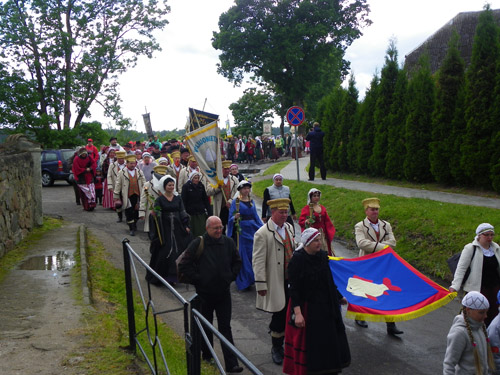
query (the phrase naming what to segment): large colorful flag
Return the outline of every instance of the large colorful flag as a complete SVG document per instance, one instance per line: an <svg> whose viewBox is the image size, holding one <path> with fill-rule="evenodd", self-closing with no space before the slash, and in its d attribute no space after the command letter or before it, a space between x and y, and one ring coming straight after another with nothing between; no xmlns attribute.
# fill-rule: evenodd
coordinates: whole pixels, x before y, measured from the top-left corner
<svg viewBox="0 0 500 375"><path fill-rule="evenodd" d="M192 154L195 158L203 173L207 178L209 182L214 188L223 183L221 157L219 143L219 131L218 122L216 121L186 134L186 142Z"/></svg>
<svg viewBox="0 0 500 375"><path fill-rule="evenodd" d="M219 115L206 112L198 110L193 108L189 108L189 131L194 131L194 130L205 126L219 119Z"/></svg>
<svg viewBox="0 0 500 375"><path fill-rule="evenodd" d="M452 293L422 274L403 259L391 247L387 247L381 251L361 257L350 259L330 257L330 268L339 291L346 298L349 303L346 316L353 319L371 321L393 322L409 320L422 316L440 307L445 305L456 297L456 292Z"/></svg>

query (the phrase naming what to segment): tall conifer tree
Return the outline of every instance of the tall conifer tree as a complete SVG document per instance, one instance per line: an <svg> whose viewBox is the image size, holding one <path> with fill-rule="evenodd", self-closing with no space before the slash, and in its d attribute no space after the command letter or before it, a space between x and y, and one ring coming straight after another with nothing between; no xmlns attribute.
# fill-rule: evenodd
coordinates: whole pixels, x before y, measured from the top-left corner
<svg viewBox="0 0 500 375"><path fill-rule="evenodd" d="M359 116L359 132L355 143L358 151L356 157L357 171L361 173L369 173L369 161L373 148L375 126L374 117L378 95L379 84L380 80L377 74L375 74L371 82L369 89L366 91L364 101L358 106Z"/></svg>
<svg viewBox="0 0 500 375"><path fill-rule="evenodd" d="M387 133L387 149L385 171L385 175L390 178L397 179L404 179L403 163L401 161L406 152L405 139L405 125L408 112L407 107L407 98L408 80L406 71L401 68L398 73L394 96L394 100L391 107L391 111L389 117Z"/></svg>
<svg viewBox="0 0 500 375"><path fill-rule="evenodd" d="M455 181L452 171L452 165L456 163L455 144L456 129L453 127L458 124L455 120L458 111L457 106L459 102L459 95L464 86L465 78L465 65L463 60L460 55L458 48L459 36L455 30L451 38L446 56L439 70L437 79L436 102L435 110L432 117L432 137L430 158L431 172L436 181L445 184L451 184Z"/></svg>
<svg viewBox="0 0 500 375"><path fill-rule="evenodd" d="M473 45L471 62L466 74L466 85L465 108L466 130L461 155L461 165L470 181L474 186L491 187L490 175L491 169L491 157L494 152L492 138L496 135L497 125L497 119L492 119L492 106L494 102L495 85L500 53L499 44L499 32L489 5L485 5L485 11L480 14Z"/></svg>
<svg viewBox="0 0 500 375"><path fill-rule="evenodd" d="M408 90L408 115L406 123L406 154L404 160L404 171L406 178L410 181L428 181L432 179L430 168L429 155L430 151L429 144L431 140L431 119L434 108L435 100L435 83L431 76L428 54L424 54L420 59L419 63L420 67L409 83Z"/></svg>
<svg viewBox="0 0 500 375"><path fill-rule="evenodd" d="M353 75L350 76L348 87L344 93L343 99L340 110L340 118L338 130L339 131L337 155L339 170L344 171L350 170L349 154L352 154L353 147L351 144L351 140L353 136L353 131L358 103L358 97L359 93L355 85L356 83Z"/></svg>
<svg viewBox="0 0 500 375"><path fill-rule="evenodd" d="M369 161L369 169L371 174L381 176L385 174L385 166L387 147L387 131L391 107L394 99L394 93L399 70L398 63L398 54L394 39L391 39L386 54L384 67L382 69L377 102L374 116L375 126L373 151Z"/></svg>

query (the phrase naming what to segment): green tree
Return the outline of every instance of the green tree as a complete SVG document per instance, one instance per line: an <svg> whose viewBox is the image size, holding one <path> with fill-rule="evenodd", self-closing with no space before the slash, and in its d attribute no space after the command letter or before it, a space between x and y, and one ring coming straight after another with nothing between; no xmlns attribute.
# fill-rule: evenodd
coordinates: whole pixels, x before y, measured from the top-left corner
<svg viewBox="0 0 500 375"><path fill-rule="evenodd" d="M237 102L231 104L229 108L232 112L236 126L234 130L235 134L245 134L252 133L254 136L262 134L263 128L263 123L266 118L272 117L272 111L276 104L272 95L264 91L260 91L255 88L250 88L245 90L243 95L239 98Z"/></svg>
<svg viewBox="0 0 500 375"><path fill-rule="evenodd" d="M491 156L494 152L492 139L496 134L498 119L492 117L492 106L494 102L495 85L497 76L500 51L499 46L499 32L491 9L487 4L485 10L480 14L472 51L471 62L466 74L465 118L466 122L466 133L464 139L461 156L461 165L470 181L476 186L491 187L490 175L491 171Z"/></svg>
<svg viewBox="0 0 500 375"><path fill-rule="evenodd" d="M358 108L359 126L359 133L356 139L355 144L357 149L356 162L356 168L357 172L366 174L369 173L369 159L372 154L375 126L374 117L378 95L379 84L380 80L377 74L375 74L371 82L369 89L366 91L364 99Z"/></svg>
<svg viewBox="0 0 500 375"><path fill-rule="evenodd" d="M275 93L283 95L285 107L293 104L302 106L311 88L325 78L324 74L330 75L328 81L332 82L330 78L339 79L347 72L348 64L343 58L345 49L361 34L360 28L371 23L367 18L369 8L366 0L355 0L348 3L332 1L288 0L283 1L265 0L236 0L234 6L219 17L219 32L213 32L213 47L221 51L219 57L218 72L232 82L239 84L247 73L262 80L273 88ZM325 69L332 61L341 69Z"/></svg>
<svg viewBox="0 0 500 375"><path fill-rule="evenodd" d="M386 54L384 67L382 68L377 101L374 116L375 127L374 132L374 138L373 151L368 163L370 174L382 176L385 174L385 167L387 147L387 131L392 104L394 100L394 93L398 76L399 69L398 64L398 53L396 47L395 40L391 38Z"/></svg>
<svg viewBox="0 0 500 375"><path fill-rule="evenodd" d="M51 1L43 0L6 0L0 6L0 63L9 80L0 80L4 92L10 83L20 85L24 90L10 92L22 106L12 109L13 101L3 101L0 105L7 107L11 114L27 113L40 119L22 122L27 128L55 124L59 130L71 128L72 123L76 128L88 114L92 102L102 105L107 116L120 119L120 101L117 78L119 74L136 65L139 56L151 57L160 47L153 34L167 24L165 17L169 11L166 0L109 0L104 2L96 0ZM4 125L17 125L16 118L2 118ZM72 120L72 110L76 116ZM36 102L36 111L32 108Z"/></svg>
<svg viewBox="0 0 500 375"><path fill-rule="evenodd" d="M435 84L431 75L428 55L424 53L419 62L420 66L418 70L410 81L408 87L408 114L406 124L406 153L404 159L404 169L405 177L411 181L429 181L433 178L430 171L429 152L430 154L429 144L431 140L431 127L432 115L435 103Z"/></svg>
<svg viewBox="0 0 500 375"><path fill-rule="evenodd" d="M448 46L447 54L438 72L437 79L436 100L436 104L432 119L432 141L430 145L430 162L432 174L436 181L441 183L451 185L454 181L454 177L452 171L452 166L456 163L457 157L455 152L455 136L456 134L454 126L458 123L455 120L460 93L463 89L465 80L465 65L463 60L460 55L458 48L459 36L455 30Z"/></svg>
<svg viewBox="0 0 500 375"><path fill-rule="evenodd" d="M394 100L392 104L388 120L387 139L387 147L385 169L385 175L390 178L395 179L404 179L403 163L401 161L406 152L405 139L405 131L406 119L408 114L407 103L408 98L407 96L408 82L406 70L399 70L394 93Z"/></svg>
<svg viewBox="0 0 500 375"><path fill-rule="evenodd" d="M355 126L356 124L356 116L358 105L358 99L359 93L355 85L356 84L354 76L351 74L349 81L340 109L340 122L339 126L340 136L339 135L340 143L337 152L337 157L340 171L350 171L352 166L355 152L356 151L353 140L357 131Z"/></svg>
<svg viewBox="0 0 500 375"><path fill-rule="evenodd" d="M321 100L318 106L318 118L322 128L325 133L324 142L324 152L325 166L329 169L334 170L338 170L338 161L336 157L337 142L336 137L336 129L338 125L339 119L340 105L343 99L344 91L340 85L339 83L331 89L330 93Z"/></svg>

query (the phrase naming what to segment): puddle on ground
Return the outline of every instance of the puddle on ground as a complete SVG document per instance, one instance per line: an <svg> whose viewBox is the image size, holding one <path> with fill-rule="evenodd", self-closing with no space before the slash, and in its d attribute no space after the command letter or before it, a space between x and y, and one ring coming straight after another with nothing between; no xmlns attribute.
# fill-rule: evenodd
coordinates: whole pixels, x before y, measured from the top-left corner
<svg viewBox="0 0 500 375"><path fill-rule="evenodd" d="M76 264L71 253L64 251L58 251L55 255L47 256L36 256L29 258L22 263L19 267L19 269L24 270L47 270L66 271L72 268Z"/></svg>

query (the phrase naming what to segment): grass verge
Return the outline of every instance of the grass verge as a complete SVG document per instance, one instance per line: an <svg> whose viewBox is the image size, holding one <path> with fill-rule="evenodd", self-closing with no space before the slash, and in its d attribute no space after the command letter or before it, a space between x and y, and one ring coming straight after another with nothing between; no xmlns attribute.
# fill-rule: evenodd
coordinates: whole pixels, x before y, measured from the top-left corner
<svg viewBox="0 0 500 375"><path fill-rule="evenodd" d="M274 164L265 170L263 174L264 176L269 175L273 175L276 173L278 173L289 164L292 160L286 160Z"/></svg>
<svg viewBox="0 0 500 375"><path fill-rule="evenodd" d="M28 248L33 247L42 237L46 232L62 226L63 221L61 220L49 217L44 217L42 226L34 228L27 236L16 245L14 249L8 252L4 257L0 258L0 282L4 279L8 272L16 266L19 262L25 258Z"/></svg>
<svg viewBox="0 0 500 375"><path fill-rule="evenodd" d="M489 208L462 205L438 202L419 198L405 198L392 195L377 194L381 201L381 218L390 222L393 228L397 243L396 249L401 256L421 271L429 275L448 280L452 278L446 262L451 255L462 250L465 244L472 242L477 225L483 222L489 222L494 225L500 222L500 210ZM336 228L336 238L346 241L350 247L355 247L354 225L365 217L361 201L374 194L367 192L363 192L288 180L286 185L290 187L292 197L296 211L300 214L300 210L305 206L309 189L315 187L322 191L321 203L325 206ZM269 179L256 182L252 187L253 193L261 197L265 188L273 183Z"/></svg>
<svg viewBox="0 0 500 375"><path fill-rule="evenodd" d="M128 349L128 322L124 276L123 270L113 267L109 261L106 249L91 233L87 232L88 244L87 257L92 294L93 308L89 308L85 314L85 326L80 333L84 335L85 347L83 353L73 354L84 358L77 365L85 374L92 375L105 374L110 375L150 374L150 370L137 347L137 355L132 354ZM158 335L166 356L169 369L172 374L187 374L184 339L180 337L164 323L160 322L158 326ZM135 311L136 333L145 328L145 316L142 303L138 294L134 294L135 300ZM147 335L141 335L141 342L149 358L152 358L152 348L146 343ZM202 374L215 374L213 367L202 363ZM79 267L76 267L73 277L76 284L80 283ZM154 322L150 320L149 325L154 327ZM158 362L162 357L157 353ZM79 264L81 259L76 259Z"/></svg>

